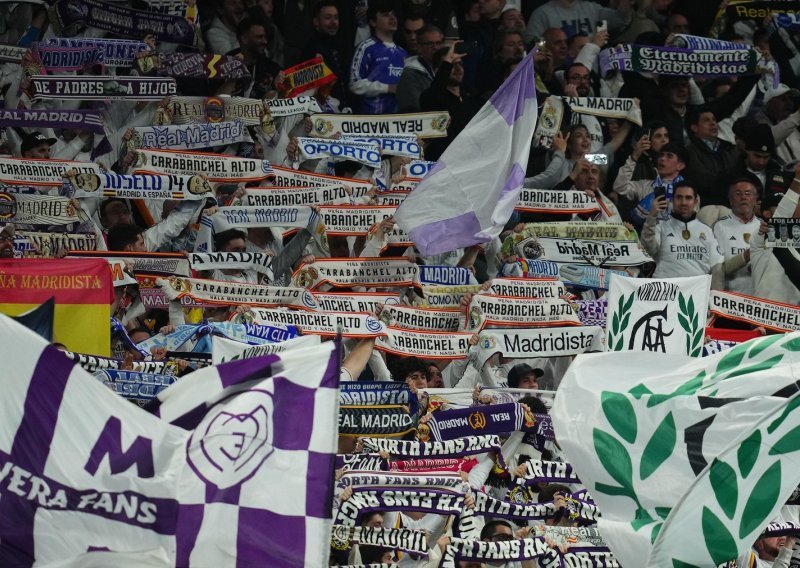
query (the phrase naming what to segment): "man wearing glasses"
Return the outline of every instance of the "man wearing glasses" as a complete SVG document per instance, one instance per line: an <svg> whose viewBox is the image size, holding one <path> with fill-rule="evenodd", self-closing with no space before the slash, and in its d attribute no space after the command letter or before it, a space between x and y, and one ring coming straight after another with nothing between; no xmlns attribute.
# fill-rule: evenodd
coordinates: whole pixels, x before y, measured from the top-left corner
<svg viewBox="0 0 800 568"><path fill-rule="evenodd" d="M722 250L725 261L725 290L754 296L754 285L751 272L750 261L750 240L758 233L761 221L755 214L755 210L758 199L758 190L755 180L752 176L744 176L734 180L730 185L728 195L732 213L719 219L713 226L714 235Z"/></svg>
<svg viewBox="0 0 800 568"><path fill-rule="evenodd" d="M436 26L426 26L418 32L417 50L418 54L407 59L398 85L396 95L399 112L417 112L421 111L420 100L421 93L429 88L434 78L436 69L433 62L435 53L442 48L443 34Z"/></svg>

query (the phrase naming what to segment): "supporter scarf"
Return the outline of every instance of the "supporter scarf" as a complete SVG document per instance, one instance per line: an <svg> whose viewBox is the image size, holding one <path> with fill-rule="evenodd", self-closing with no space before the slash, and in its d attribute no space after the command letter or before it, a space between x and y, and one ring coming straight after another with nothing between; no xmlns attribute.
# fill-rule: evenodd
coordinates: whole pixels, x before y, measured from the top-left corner
<svg viewBox="0 0 800 568"><path fill-rule="evenodd" d="M205 200L207 196L213 192L213 187L207 180L200 176L139 174L123 175L112 173L102 172L98 173L81 173L67 177L64 183L64 187L68 195L80 198L114 197L136 199L155 199L188 200L196 201Z"/></svg>
<svg viewBox="0 0 800 568"><path fill-rule="evenodd" d="M637 240L625 241L607 241L553 238L530 236L518 242L515 248L516 256L527 259L552 261L563 263L574 263L597 266L604 265L638 266L654 262L652 258L646 253Z"/></svg>
<svg viewBox="0 0 800 568"><path fill-rule="evenodd" d="M251 270L267 275L271 280L273 276L272 267L272 255L266 253L246 252L217 252L213 253L190 253L187 255L192 269L198 271L205 271L219 269L228 269Z"/></svg>
<svg viewBox="0 0 800 568"><path fill-rule="evenodd" d="M350 498L340 504L334 523L338 525L355 526L362 515L375 511L393 510L398 511L414 511L444 515L457 515L464 509L464 494L454 492L431 489L411 488L405 489L361 489L355 490Z"/></svg>
<svg viewBox="0 0 800 568"><path fill-rule="evenodd" d="M461 359L466 357L469 349L469 340L473 334L472 332L451 332L417 331L402 329L386 328L384 337L379 337L376 341L375 347L379 350L403 356L414 356L426 359Z"/></svg>
<svg viewBox="0 0 800 568"><path fill-rule="evenodd" d="M479 331L488 326L521 328L523 327L580 325L580 320L569 302L559 298L549 299L520 298L497 296L486 294L475 294L470 302L466 319L466 329Z"/></svg>
<svg viewBox="0 0 800 568"><path fill-rule="evenodd" d="M215 365L226 362L237 360L247 359L284 352L290 349L306 346L318 345L320 341L319 336L311 336L293 337L289 339L284 339L289 335L297 333L296 329L286 328L272 328L269 339L277 342L249 347L244 343L227 339L216 335L212 337L211 364Z"/></svg>
<svg viewBox="0 0 800 568"><path fill-rule="evenodd" d="M45 128L61 128L82 130L104 135L106 134L102 114L99 110L50 110L28 109L0 109L0 124L6 127ZM89 164L81 164L86 166Z"/></svg>
<svg viewBox="0 0 800 568"><path fill-rule="evenodd" d="M576 484L580 482L569 464L562 462L540 460L530 460L525 463L525 472L514 480L516 484L529 486L541 483L561 483Z"/></svg>
<svg viewBox="0 0 800 568"><path fill-rule="evenodd" d="M208 338L209 334L220 335L229 339L245 343L258 345L282 341L295 337L298 331L293 328L284 326L263 326L248 324L235 324L227 322L204 322L197 325L180 325L170 334L158 334L138 344L138 348L149 352L153 348L158 347L165 348L170 351L186 351L211 352L211 346Z"/></svg>
<svg viewBox="0 0 800 568"><path fill-rule="evenodd" d="M426 442L407 440L391 440L380 438L365 438L361 440L365 452L384 452L393 457L420 458L460 458L470 455L482 454L488 452L495 452L500 460L502 460L500 438L496 435L482 435L478 436L469 436L451 440Z"/></svg>
<svg viewBox="0 0 800 568"><path fill-rule="evenodd" d="M248 183L274 177L274 173L270 164L267 160L262 160L234 157L221 154L195 152L191 153L171 150L137 150L135 160L131 167L133 173L151 173L192 176L201 173L205 174L210 182L221 183Z"/></svg>
<svg viewBox="0 0 800 568"><path fill-rule="evenodd" d="M321 112L319 104L315 98L311 96L300 96L292 98L281 98L267 99L266 102L273 117L280 117L291 116L299 114L307 114L309 115Z"/></svg>
<svg viewBox="0 0 800 568"><path fill-rule="evenodd" d="M439 568L457 568L462 565L459 560L472 560L485 561L490 564L496 564L500 561L512 562L533 559L539 559L537 566L545 568L567 566L573 565L562 565L558 552L547 544L544 538L529 538L497 542L474 539L451 538L442 555ZM596 566L593 562L590 566Z"/></svg>
<svg viewBox="0 0 800 568"><path fill-rule="evenodd" d="M244 124L239 121L229 121L216 123L135 127L131 129L132 135L127 143L129 151L141 148L180 149L189 150L228 145L243 142L252 142L252 139Z"/></svg>
<svg viewBox="0 0 800 568"><path fill-rule="evenodd" d="M396 208L392 207L362 206L352 206L348 207L338 206L323 206L320 211L328 235L339 236L343 235L352 236L366 235L373 226L391 216L395 213Z"/></svg>
<svg viewBox="0 0 800 568"><path fill-rule="evenodd" d="M703 345L701 356L706 357L732 348L739 344L739 342L714 339L708 339L708 332L706 335L706 341ZM712 328L706 328L707 330Z"/></svg>
<svg viewBox="0 0 800 568"><path fill-rule="evenodd" d="M282 71L282 80L276 84L278 90L282 98L292 98L299 94L313 89L317 89L331 85L337 80L337 77L325 63L322 57L318 56L288 68Z"/></svg>
<svg viewBox="0 0 800 568"><path fill-rule="evenodd" d="M169 310L170 306L170 302L162 289L156 282L159 276L149 274L135 273L138 288L139 296L143 306L146 310L155 309ZM202 307L190 297L183 297L179 299L180 307L189 308Z"/></svg>
<svg viewBox="0 0 800 568"><path fill-rule="evenodd" d="M607 545L596 527L572 527L540 525L533 525L531 534L545 537L559 546L567 546L571 549L576 548L597 548L608 549Z"/></svg>
<svg viewBox="0 0 800 568"><path fill-rule="evenodd" d="M446 112L424 112L412 114L376 115L318 114L312 120L312 136L330 137L340 133L344 135L372 136L391 135L411 135L421 138L435 138L447 136L447 128L450 122L450 115Z"/></svg>
<svg viewBox="0 0 800 568"><path fill-rule="evenodd" d="M136 57L137 53L150 49L143 41L135 40L112 39L104 38L89 38L77 37L63 38L55 37L48 40L46 45L51 46L76 48L81 47L95 47L101 49L103 53L103 61L105 65L117 67L131 67Z"/></svg>
<svg viewBox="0 0 800 568"><path fill-rule="evenodd" d="M773 21L776 26L786 29L794 33L800 31L800 14L796 13L781 13L773 15Z"/></svg>
<svg viewBox="0 0 800 568"><path fill-rule="evenodd" d="M435 166L436 162L432 161L416 160L404 165L402 170L407 180L412 180L418 182Z"/></svg>
<svg viewBox="0 0 800 568"><path fill-rule="evenodd" d="M376 196L376 205L381 206L391 206L396 208L404 201L408 194L402 193L388 193Z"/></svg>
<svg viewBox="0 0 800 568"><path fill-rule="evenodd" d="M611 70L629 71L639 73L654 73L660 75L734 76L759 73L761 55L753 48L727 49L698 49L625 44L605 49L599 53L600 70L604 76Z"/></svg>
<svg viewBox="0 0 800 568"><path fill-rule="evenodd" d="M608 290L611 276L629 277L628 273L621 271L589 266L570 264L561 264L549 261L519 259L515 262L507 265L504 269L516 276L538 278L543 277L556 276L568 286L601 290Z"/></svg>
<svg viewBox="0 0 800 568"><path fill-rule="evenodd" d="M487 292L499 296L512 296L528 298L549 298L553 299L558 298L566 294L566 289L560 280L543 278L536 279L516 278L495 278L491 280L491 286Z"/></svg>
<svg viewBox="0 0 800 568"><path fill-rule="evenodd" d="M561 128L565 112L593 115L626 120L640 126L642 125L641 111L637 99L590 97L572 97L548 96L542 108L541 117L536 126L534 137L537 145L547 148L551 147L553 138Z"/></svg>
<svg viewBox="0 0 800 568"><path fill-rule="evenodd" d="M398 305L400 301L398 293L356 293L352 292L344 293L325 293L315 292L314 296L319 306L321 311L332 312L356 312L375 313L378 304L387 305Z"/></svg>
<svg viewBox="0 0 800 568"><path fill-rule="evenodd" d="M91 373L101 370L112 369L118 369L123 365L123 361L99 356L67 351L61 351L66 356L77 363L85 370ZM175 368L175 363L171 361L134 361L132 364L132 371L146 373L169 374L167 370Z"/></svg>
<svg viewBox="0 0 800 568"><path fill-rule="evenodd" d="M292 281L295 286L314 289L324 284L328 284L334 287L351 287L355 286L376 287L405 287L413 284L417 273L417 265L404 257L398 258L360 258L316 260L315 262L303 264L292 276Z"/></svg>
<svg viewBox="0 0 800 568"><path fill-rule="evenodd" d="M95 28L124 37L137 38L147 34L153 34L159 42L175 43L187 46L194 46L197 41L194 25L182 17L154 13L149 11L137 10L120 5L101 2L97 0L59 0L53 6L50 20L57 32L73 36L85 26Z"/></svg>
<svg viewBox="0 0 800 568"><path fill-rule="evenodd" d="M16 46L0 44L0 62L20 63L27 51L27 47L21 46Z"/></svg>
<svg viewBox="0 0 800 568"><path fill-rule="evenodd" d="M301 161L328 158L334 158L344 160L353 160L373 168L380 168L381 158L380 149L377 144L348 141L328 140L320 138L308 138L302 137L298 139Z"/></svg>
<svg viewBox="0 0 800 568"><path fill-rule="evenodd" d="M621 223L604 222L563 221L565 222L532 223L526 224L523 231L515 234L504 242L504 251L511 248L520 241L531 236L553 238L627 242L637 238L636 232Z"/></svg>
<svg viewBox="0 0 800 568"><path fill-rule="evenodd" d="M402 437L414 430L416 426L416 421L406 407L398 405L386 405L382 406L339 406L339 436L354 437L366 436L389 437Z"/></svg>
<svg viewBox="0 0 800 568"><path fill-rule="evenodd" d="M270 137L276 129L267 105L264 100L239 97L194 97L172 96L169 101L167 108L172 123L177 124L202 123L219 123L223 121L238 121L249 126L260 126L263 132Z"/></svg>
<svg viewBox="0 0 800 568"><path fill-rule="evenodd" d="M505 403L507 404L490 405L473 408L445 410L434 412L428 422L419 426L420 438L424 432L424 426L431 438L438 441L460 438L470 435L493 434L504 434L534 427L535 419L526 406L518 403Z"/></svg>
<svg viewBox="0 0 800 568"><path fill-rule="evenodd" d="M57 196L26 194L22 195L0 192L0 218L5 222L36 225L67 225L81 220L78 211L72 205L69 198Z"/></svg>
<svg viewBox="0 0 800 568"><path fill-rule="evenodd" d="M34 94L33 100L49 99L64 100L118 100L141 101L158 101L165 97L177 93L177 88L174 78L161 78L122 76L74 76L32 75L31 80Z"/></svg>
<svg viewBox="0 0 800 568"><path fill-rule="evenodd" d="M428 411L431 412L438 409L445 409L475 407L484 406L473 398L476 389L470 388L427 388L421 390L428 395ZM555 391L547 391L527 389L503 388L488 388L478 386L480 397L490 397L492 404L499 404L515 402L526 396L534 396L543 402L548 409L552 407L555 395ZM540 425L545 421L537 415Z"/></svg>
<svg viewBox="0 0 800 568"><path fill-rule="evenodd" d="M482 367L486 360L494 354L499 352L503 358L529 358L533 353L537 357L547 357L570 356L587 352L604 351L604 330L600 326L588 327L577 326L559 328L487 330L481 332L478 347L478 368Z"/></svg>
<svg viewBox="0 0 800 568"><path fill-rule="evenodd" d="M470 488L460 475L448 472L442 473L422 474L414 472L370 472L350 471L343 474L336 485L341 488L351 487L355 490L370 487L393 488L404 488L417 487L433 489L453 490L463 494Z"/></svg>
<svg viewBox="0 0 800 568"><path fill-rule="evenodd" d="M95 376L106 386L119 395L142 406L156 397L156 395L177 380L176 376L109 369L101 371Z"/></svg>
<svg viewBox="0 0 800 568"><path fill-rule="evenodd" d="M422 157L422 151L419 145L417 137L413 135L396 135L374 136L352 135L343 135L340 140L366 143L370 143L378 145L383 156L400 156L418 159Z"/></svg>
<svg viewBox="0 0 800 568"><path fill-rule="evenodd" d="M496 499L480 491L475 491L475 512L489 517L498 518L528 520L543 520L554 515L556 511L553 501L539 503L521 504ZM568 513L570 520L596 521L600 515L597 506L578 498L579 493L566 497Z"/></svg>
<svg viewBox="0 0 800 568"><path fill-rule="evenodd" d="M183 297L189 297L197 303L203 305L235 306L242 304L273 307L282 306L308 310L316 309L317 305L312 294L305 289L212 280L193 278L174 277L169 279L158 279L157 282L161 287L168 299L173 301ZM246 255L252 253L242 253Z"/></svg>
<svg viewBox="0 0 800 568"><path fill-rule="evenodd" d="M250 73L241 60L226 55L176 52L172 53L159 52L144 54L134 59L135 67L141 75L155 75L163 77L184 78L200 78L220 80L238 80L250 78Z"/></svg>
<svg viewBox="0 0 800 568"><path fill-rule="evenodd" d="M82 251L72 250L69 257L90 258L102 258L110 262L119 261L132 264L134 272L145 272L152 275L172 276L187 276L191 275L189 260L181 253L146 253L103 251Z"/></svg>
<svg viewBox="0 0 800 568"><path fill-rule="evenodd" d="M389 466L391 471L425 472L434 471L469 472L477 463L475 459L452 458L438 458L434 459L423 459L401 460L392 461Z"/></svg>
<svg viewBox="0 0 800 568"><path fill-rule="evenodd" d="M65 47L42 45L35 43L31 45L31 50L35 55L41 64L48 72L55 71L75 71L84 69L86 67L104 63L105 52L97 46Z"/></svg>
<svg viewBox="0 0 800 568"><path fill-rule="evenodd" d="M337 454L336 458L335 469L345 472L350 471L389 471L389 461L377 454Z"/></svg>
<svg viewBox="0 0 800 568"><path fill-rule="evenodd" d="M382 194L397 194L406 195L413 191L419 184L419 180L415 179L401 179L391 184L389 188L384 190Z"/></svg>
<svg viewBox="0 0 800 568"><path fill-rule="evenodd" d="M247 188L243 199L243 205L265 207L313 205L336 205L349 204L351 199L347 189L343 186L332 185L310 188L288 187L269 187Z"/></svg>
<svg viewBox="0 0 800 568"><path fill-rule="evenodd" d="M794 7L791 3L780 0L730 0L720 5L711 32L716 38L724 31L726 24L742 20L762 20L771 16L774 23L780 27L785 27L785 17Z"/></svg>
<svg viewBox="0 0 800 568"><path fill-rule="evenodd" d="M800 523L792 522L771 522L763 531L761 538L765 538L794 535L800 535Z"/></svg>
<svg viewBox="0 0 800 568"><path fill-rule="evenodd" d="M478 283L473 272L466 268L462 267L439 266L429 265L419 265L417 284L419 286L461 286L474 285Z"/></svg>
<svg viewBox="0 0 800 568"><path fill-rule="evenodd" d="M709 309L712 314L729 319L745 322L757 327L763 327L780 332L800 331L800 307L732 292L711 290Z"/></svg>
<svg viewBox="0 0 800 568"><path fill-rule="evenodd" d="M383 324L373 317L366 314L333 313L288 311L255 307L249 311L242 314L233 314L233 321L237 322L241 321L263 325L281 324L295 326L302 329L303 333L311 333L326 336L334 336L340 334L346 337L374 337L385 333Z"/></svg>
<svg viewBox="0 0 800 568"><path fill-rule="evenodd" d="M321 187L333 185L341 185L349 189L353 198L359 198L365 196L372 186L368 181L352 179L300 171L289 168L277 166L272 166L276 176L274 181L274 185L280 187Z"/></svg>
<svg viewBox="0 0 800 568"><path fill-rule="evenodd" d="M573 306L576 310L582 326L594 326L605 327L607 319L607 315L608 305L606 297L594 300L578 300L573 302Z"/></svg>
<svg viewBox="0 0 800 568"><path fill-rule="evenodd" d="M43 258L62 257L67 251L76 250L95 250L97 246L97 235L93 233L80 234L27 231L15 231L14 247L15 251L19 251L23 257L39 257Z"/></svg>
<svg viewBox="0 0 800 568"><path fill-rule="evenodd" d="M417 402L416 397L404 383L390 382L344 382L340 383L339 404L349 406L382 405L411 405L416 406Z"/></svg>
<svg viewBox="0 0 800 568"><path fill-rule="evenodd" d="M63 183L63 177L66 172L74 169L79 173L101 173L99 165L91 163L60 160L21 158L0 158L0 182L11 184L60 187Z"/></svg>
<svg viewBox="0 0 800 568"><path fill-rule="evenodd" d="M460 327L460 311L453 309L417 308L399 305L384 306L379 318L389 327L421 331L458 331Z"/></svg>
<svg viewBox="0 0 800 568"><path fill-rule="evenodd" d="M351 547L354 542L364 545L403 550L403 551L427 556L428 550L427 533L423 530L416 530L400 528L379 528L335 525L332 530L331 543L332 548L339 550L345 550Z"/></svg>
<svg viewBox="0 0 800 568"><path fill-rule="evenodd" d="M597 200L583 191L573 190L569 191L557 190L533 189L523 187L520 192L518 203L514 210L526 212L542 213L587 214L595 213L600 210Z"/></svg>
<svg viewBox="0 0 800 568"><path fill-rule="evenodd" d="M477 293L481 291L481 287L476 284L474 285L448 286L422 286L423 299L421 305L423 307L448 308L458 308L463 297L468 293Z"/></svg>
<svg viewBox="0 0 800 568"><path fill-rule="evenodd" d="M209 322L215 333L229 339L253 345L263 345L269 343L279 343L298 337L298 331L295 327L278 324L274 326L262 325L255 325L247 323L242 324L238 324L227 322Z"/></svg>

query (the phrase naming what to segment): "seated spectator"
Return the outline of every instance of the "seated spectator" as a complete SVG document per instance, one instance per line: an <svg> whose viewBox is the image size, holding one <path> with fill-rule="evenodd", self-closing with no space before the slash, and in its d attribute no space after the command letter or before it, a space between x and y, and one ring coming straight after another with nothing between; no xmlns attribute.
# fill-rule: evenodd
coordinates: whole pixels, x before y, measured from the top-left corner
<svg viewBox="0 0 800 568"><path fill-rule="evenodd" d="M758 197L757 183L750 177L743 177L732 181L729 190L729 200L732 213L719 219L713 227L715 237L721 247L725 262L725 290L750 295L754 295L754 288L750 264L750 242L760 229L761 221L755 214Z"/></svg>

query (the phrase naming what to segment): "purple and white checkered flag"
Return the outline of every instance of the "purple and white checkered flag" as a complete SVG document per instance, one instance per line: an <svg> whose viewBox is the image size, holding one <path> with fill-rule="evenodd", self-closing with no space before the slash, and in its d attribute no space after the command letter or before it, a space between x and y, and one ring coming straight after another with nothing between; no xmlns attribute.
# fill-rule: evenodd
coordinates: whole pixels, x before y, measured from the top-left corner
<svg viewBox="0 0 800 568"><path fill-rule="evenodd" d="M423 256L429 256L480 243L486 243L497 237L512 214L523 184L538 113L534 73L533 53L530 53L516 68L451 144L421 182L403 202L395 213L396 222L411 238Z"/></svg>
<svg viewBox="0 0 800 568"><path fill-rule="evenodd" d="M0 566L28 566L119 554L119 566L133 566L131 552L167 559L170 566L238 566L314 567L326 565L330 541L332 488L337 432L339 357L334 342L199 370L159 394L157 417L123 400L42 339L5 316L0 316L0 359L6 363L0 407Z"/></svg>

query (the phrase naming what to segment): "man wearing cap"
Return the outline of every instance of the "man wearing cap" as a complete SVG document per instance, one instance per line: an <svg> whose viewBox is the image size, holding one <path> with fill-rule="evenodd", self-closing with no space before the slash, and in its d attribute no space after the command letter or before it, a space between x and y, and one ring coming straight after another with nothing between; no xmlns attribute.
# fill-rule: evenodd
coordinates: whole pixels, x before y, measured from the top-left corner
<svg viewBox="0 0 800 568"><path fill-rule="evenodd" d="M673 190L673 185L683 180L682 173L686 167L688 159L686 150L679 144L671 142L662 147L657 160L656 167L657 177L652 180L641 180L631 181L638 160L642 153L649 149L650 145L648 136L643 136L636 145L631 155L620 169L613 187L613 191L634 201L638 200L638 205L630 213L632 221L640 227L644 222L652 207L656 188L663 188L667 201L666 215L670 212Z"/></svg>
<svg viewBox="0 0 800 568"><path fill-rule="evenodd" d="M775 144L771 128L765 124L757 124L747 131L744 137L744 160L738 161L731 173L730 179L737 179L747 176L752 176L757 179L760 185L758 199L763 200L770 193L784 193L792 178L791 174L786 174L774 159Z"/></svg>
<svg viewBox="0 0 800 568"><path fill-rule="evenodd" d="M760 229L761 220L754 215L758 198L758 188L755 178L745 176L733 180L729 188L729 200L732 213L719 219L713 227L713 232L722 250L725 261L725 290L749 295L753 295L754 290L750 264L750 242Z"/></svg>
<svg viewBox="0 0 800 568"><path fill-rule="evenodd" d="M13 243L15 230L13 224L5 224L0 230L0 259L5 259L14 258L14 252Z"/></svg>
<svg viewBox="0 0 800 568"><path fill-rule="evenodd" d="M508 388L530 389L535 390L539 388L538 379L544 375L543 370L534 368L526 363L518 364L511 368L507 374Z"/></svg>
<svg viewBox="0 0 800 568"><path fill-rule="evenodd" d="M39 132L33 132L24 136L20 148L22 158L43 159L51 159L51 154L50 147L56 143L58 139L52 138L48 138Z"/></svg>

